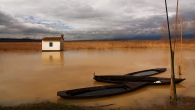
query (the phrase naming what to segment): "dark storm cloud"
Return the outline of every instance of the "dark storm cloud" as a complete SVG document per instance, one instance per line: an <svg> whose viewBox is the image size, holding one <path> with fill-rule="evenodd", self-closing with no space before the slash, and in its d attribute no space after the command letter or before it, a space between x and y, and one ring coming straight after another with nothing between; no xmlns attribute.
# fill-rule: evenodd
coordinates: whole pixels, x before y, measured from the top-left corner
<svg viewBox="0 0 195 110"><path fill-rule="evenodd" d="M0 35L1 39L3 37L11 37L22 36L24 37L29 35L36 37L36 35L49 35L47 34L52 35L59 34L59 32L51 29L49 29L41 25L33 24L21 22L15 19L9 15L5 14L4 12L0 11Z"/></svg>

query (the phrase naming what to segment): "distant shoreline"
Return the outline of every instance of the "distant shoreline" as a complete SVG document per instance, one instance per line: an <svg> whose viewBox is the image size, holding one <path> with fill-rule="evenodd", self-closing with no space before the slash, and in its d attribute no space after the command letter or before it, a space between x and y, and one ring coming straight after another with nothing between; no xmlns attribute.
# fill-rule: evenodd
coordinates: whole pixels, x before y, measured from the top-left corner
<svg viewBox="0 0 195 110"><path fill-rule="evenodd" d="M169 48L169 44L168 40L105 40L97 41L93 40L95 41L65 41L64 44L64 49L101 49L118 48ZM41 51L42 47L42 42L40 41L31 41L29 42L25 41L26 42L17 41L7 42L3 41L5 42L0 42L0 49L1 51L24 50L30 50ZM184 39L183 42L183 48L195 48L195 39ZM179 45L175 45L178 47L179 47Z"/></svg>
<svg viewBox="0 0 195 110"><path fill-rule="evenodd" d="M2 38L1 37L0 42L41 42L41 39L18 39L6 38Z"/></svg>

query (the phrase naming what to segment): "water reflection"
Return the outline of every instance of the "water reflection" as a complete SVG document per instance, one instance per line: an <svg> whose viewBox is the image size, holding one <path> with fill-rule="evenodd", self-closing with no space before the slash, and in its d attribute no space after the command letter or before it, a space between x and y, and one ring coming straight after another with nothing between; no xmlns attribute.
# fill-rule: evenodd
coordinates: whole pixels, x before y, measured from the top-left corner
<svg viewBox="0 0 195 110"><path fill-rule="evenodd" d="M45 65L57 65L64 66L64 52L42 52L42 63Z"/></svg>

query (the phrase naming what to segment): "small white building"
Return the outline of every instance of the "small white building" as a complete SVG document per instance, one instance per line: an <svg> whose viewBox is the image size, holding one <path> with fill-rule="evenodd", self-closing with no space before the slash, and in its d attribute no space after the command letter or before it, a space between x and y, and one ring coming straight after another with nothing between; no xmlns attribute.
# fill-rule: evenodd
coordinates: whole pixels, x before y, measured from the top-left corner
<svg viewBox="0 0 195 110"><path fill-rule="evenodd" d="M46 37L42 39L42 51L62 51L64 48L64 40L63 35L62 33L61 37Z"/></svg>

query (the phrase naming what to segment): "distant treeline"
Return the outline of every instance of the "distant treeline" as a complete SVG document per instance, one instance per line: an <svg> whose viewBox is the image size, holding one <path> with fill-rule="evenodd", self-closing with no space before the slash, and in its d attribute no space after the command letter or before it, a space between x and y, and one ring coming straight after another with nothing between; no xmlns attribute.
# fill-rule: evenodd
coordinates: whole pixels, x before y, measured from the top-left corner
<svg viewBox="0 0 195 110"><path fill-rule="evenodd" d="M41 39L30 39L24 38L26 39L21 39L7 38L0 38L0 42L41 42Z"/></svg>

